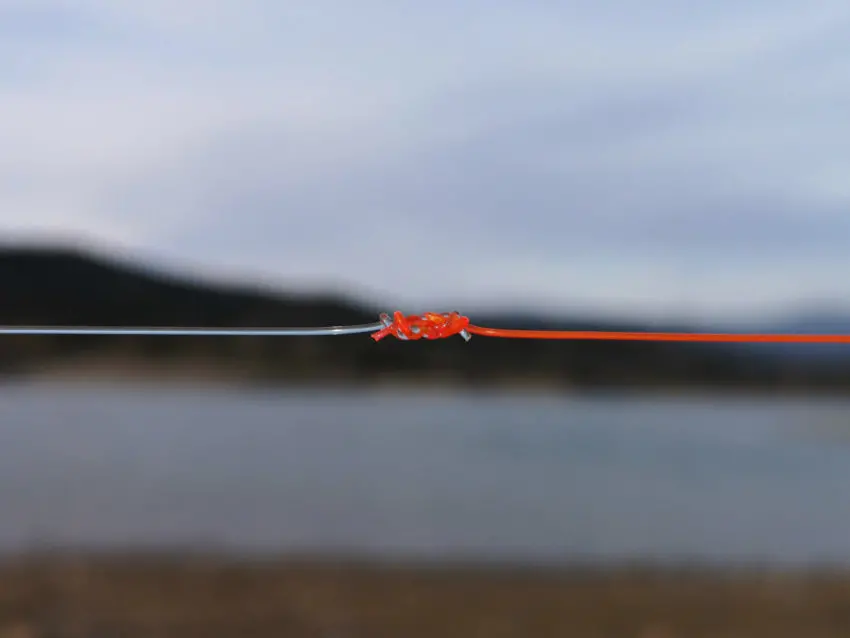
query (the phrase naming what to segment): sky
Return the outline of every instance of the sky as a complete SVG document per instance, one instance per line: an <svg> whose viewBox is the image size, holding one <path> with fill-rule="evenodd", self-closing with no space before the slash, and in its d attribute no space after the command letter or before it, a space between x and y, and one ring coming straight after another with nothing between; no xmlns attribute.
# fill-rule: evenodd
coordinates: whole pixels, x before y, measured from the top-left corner
<svg viewBox="0 0 850 638"><path fill-rule="evenodd" d="M671 0L486 1L260 0L0 0L0 237L7 242L73 241L146 263L207 276L261 281L284 290L322 286L401 305L406 313L485 306L726 319L794 309L801 304L850 301L850 3L837 1L734 0L690 4Z"/></svg>

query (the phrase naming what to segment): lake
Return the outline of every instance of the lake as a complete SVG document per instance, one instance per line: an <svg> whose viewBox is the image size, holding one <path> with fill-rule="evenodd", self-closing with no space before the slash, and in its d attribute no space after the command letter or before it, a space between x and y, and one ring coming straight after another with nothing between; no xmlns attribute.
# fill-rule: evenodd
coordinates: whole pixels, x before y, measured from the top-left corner
<svg viewBox="0 0 850 638"><path fill-rule="evenodd" d="M316 552L387 558L496 560L545 563L607 560L798 563L814 561L850 564L850 440L850 401L836 400L522 396L502 392L463 394L302 390L262 390L131 387L117 385L5 384L0 391L0 550L8 552L45 547L102 549L195 547L242 552Z"/></svg>

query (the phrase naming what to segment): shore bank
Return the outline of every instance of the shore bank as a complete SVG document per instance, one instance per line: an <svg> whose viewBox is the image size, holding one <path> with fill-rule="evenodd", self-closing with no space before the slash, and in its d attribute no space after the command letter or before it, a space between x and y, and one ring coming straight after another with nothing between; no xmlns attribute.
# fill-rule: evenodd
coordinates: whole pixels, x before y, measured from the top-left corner
<svg viewBox="0 0 850 638"><path fill-rule="evenodd" d="M327 561L238 562L208 558L110 556L81 558L47 557L5 560L0 567L0 638L188 636L387 637L549 636L670 638L675 636L826 637L850 635L850 572L783 573L754 570L715 572L697 570L609 569L526 570L502 568L362 564Z"/></svg>

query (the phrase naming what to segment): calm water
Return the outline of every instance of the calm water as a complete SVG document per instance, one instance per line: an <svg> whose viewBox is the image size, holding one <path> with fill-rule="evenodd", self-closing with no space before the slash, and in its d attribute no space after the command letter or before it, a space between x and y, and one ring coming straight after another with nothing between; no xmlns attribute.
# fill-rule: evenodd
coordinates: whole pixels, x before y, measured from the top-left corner
<svg viewBox="0 0 850 638"><path fill-rule="evenodd" d="M563 561L605 558L798 561L823 560L850 563L850 445L839 436L843 427L850 433L850 403L689 399L612 399L289 392L171 390L16 385L0 387L0 549L6 551L39 546L201 545L253 551L332 551L387 556Z"/></svg>

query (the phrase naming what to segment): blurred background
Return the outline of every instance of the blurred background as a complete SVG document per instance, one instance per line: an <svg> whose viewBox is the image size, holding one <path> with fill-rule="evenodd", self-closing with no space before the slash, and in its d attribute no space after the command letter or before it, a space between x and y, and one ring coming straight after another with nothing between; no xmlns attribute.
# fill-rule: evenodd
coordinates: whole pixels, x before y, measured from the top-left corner
<svg viewBox="0 0 850 638"><path fill-rule="evenodd" d="M230 1L0 0L0 323L49 325L308 326L373 322L379 312L461 311L481 326L849 333L850 151L850 6L845 2L583 2ZM364 335L326 338L0 337L0 638L147 636L741 636L846 636L850 630L850 347L490 340L376 343Z"/></svg>

